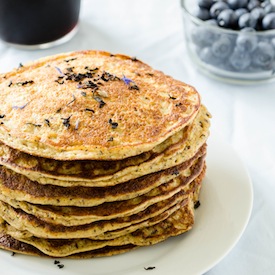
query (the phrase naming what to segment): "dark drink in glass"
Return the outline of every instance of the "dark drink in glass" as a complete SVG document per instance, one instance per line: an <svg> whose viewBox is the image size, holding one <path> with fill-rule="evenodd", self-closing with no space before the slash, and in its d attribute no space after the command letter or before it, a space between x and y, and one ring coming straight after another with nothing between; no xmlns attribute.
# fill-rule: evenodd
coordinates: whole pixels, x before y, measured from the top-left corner
<svg viewBox="0 0 275 275"><path fill-rule="evenodd" d="M81 0L0 0L0 38L7 43L24 46L32 48L41 48L49 47L54 44L59 44L71 38L76 30L79 18L80 4Z"/></svg>

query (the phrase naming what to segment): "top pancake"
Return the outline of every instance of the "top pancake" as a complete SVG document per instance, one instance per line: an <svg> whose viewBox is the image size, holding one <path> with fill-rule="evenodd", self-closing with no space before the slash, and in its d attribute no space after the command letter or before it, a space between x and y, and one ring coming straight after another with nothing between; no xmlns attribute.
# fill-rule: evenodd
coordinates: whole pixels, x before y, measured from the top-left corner
<svg viewBox="0 0 275 275"><path fill-rule="evenodd" d="M83 51L62 54L41 59L0 76L0 141L15 149L31 154L47 158L62 160L90 159L97 160L117 160L137 155L150 150L192 122L197 113L200 106L200 96L194 88L153 69L135 58L98 51Z"/></svg>

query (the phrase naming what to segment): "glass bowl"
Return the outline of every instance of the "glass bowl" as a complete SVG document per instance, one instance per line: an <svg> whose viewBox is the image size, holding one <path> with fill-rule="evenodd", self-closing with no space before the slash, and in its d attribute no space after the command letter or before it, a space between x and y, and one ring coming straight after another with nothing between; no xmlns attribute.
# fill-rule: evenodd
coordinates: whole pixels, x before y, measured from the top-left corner
<svg viewBox="0 0 275 275"><path fill-rule="evenodd" d="M192 60L207 74L223 80L234 82L241 82L246 83L273 80L275 79L275 30L259 31L241 31L222 28L210 21L204 21L192 15L197 7L196 1L192 0L181 0L181 4L183 13L184 29L184 33L186 41L187 49L190 54Z"/></svg>

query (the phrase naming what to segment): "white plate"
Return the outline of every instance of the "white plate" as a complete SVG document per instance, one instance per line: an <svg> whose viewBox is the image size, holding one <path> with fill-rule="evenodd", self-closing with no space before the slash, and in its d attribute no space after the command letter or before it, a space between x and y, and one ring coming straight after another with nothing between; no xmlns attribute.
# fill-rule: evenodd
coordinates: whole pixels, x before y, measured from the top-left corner
<svg viewBox="0 0 275 275"><path fill-rule="evenodd" d="M201 205L196 211L196 221L192 230L185 234L170 239L155 246L142 248L120 255L109 257L85 260L59 260L65 267L60 269L54 264L54 260L20 255L11 256L10 252L0 250L0 258L1 274L10 275L35 275L40 274L51 275L55 274L100 275L110 274L115 275L138 275L145 274L160 275L201 274L209 270L221 260L235 245L244 231L249 219L252 207L253 196L252 185L248 175L241 161L229 145L211 137L209 141L207 162L208 168L200 199ZM152 270L145 271L149 267L156 267Z"/></svg>

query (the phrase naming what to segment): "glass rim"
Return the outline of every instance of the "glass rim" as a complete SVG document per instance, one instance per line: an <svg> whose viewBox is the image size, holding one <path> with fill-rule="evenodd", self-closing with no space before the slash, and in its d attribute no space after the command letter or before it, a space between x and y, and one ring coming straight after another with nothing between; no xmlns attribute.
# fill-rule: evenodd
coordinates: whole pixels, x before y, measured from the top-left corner
<svg viewBox="0 0 275 275"><path fill-rule="evenodd" d="M184 11L191 20L191 21L197 25L204 26L206 25L204 20L202 20L193 15L192 14L186 5L187 0L180 0L181 4L181 6ZM224 32L222 33L238 35L240 32L240 30L236 30L223 28L218 26L214 26L209 24L210 25L207 25L208 28L218 30ZM275 36L275 29L271 29L271 30L260 31L250 32L244 32L248 35L270 36Z"/></svg>

